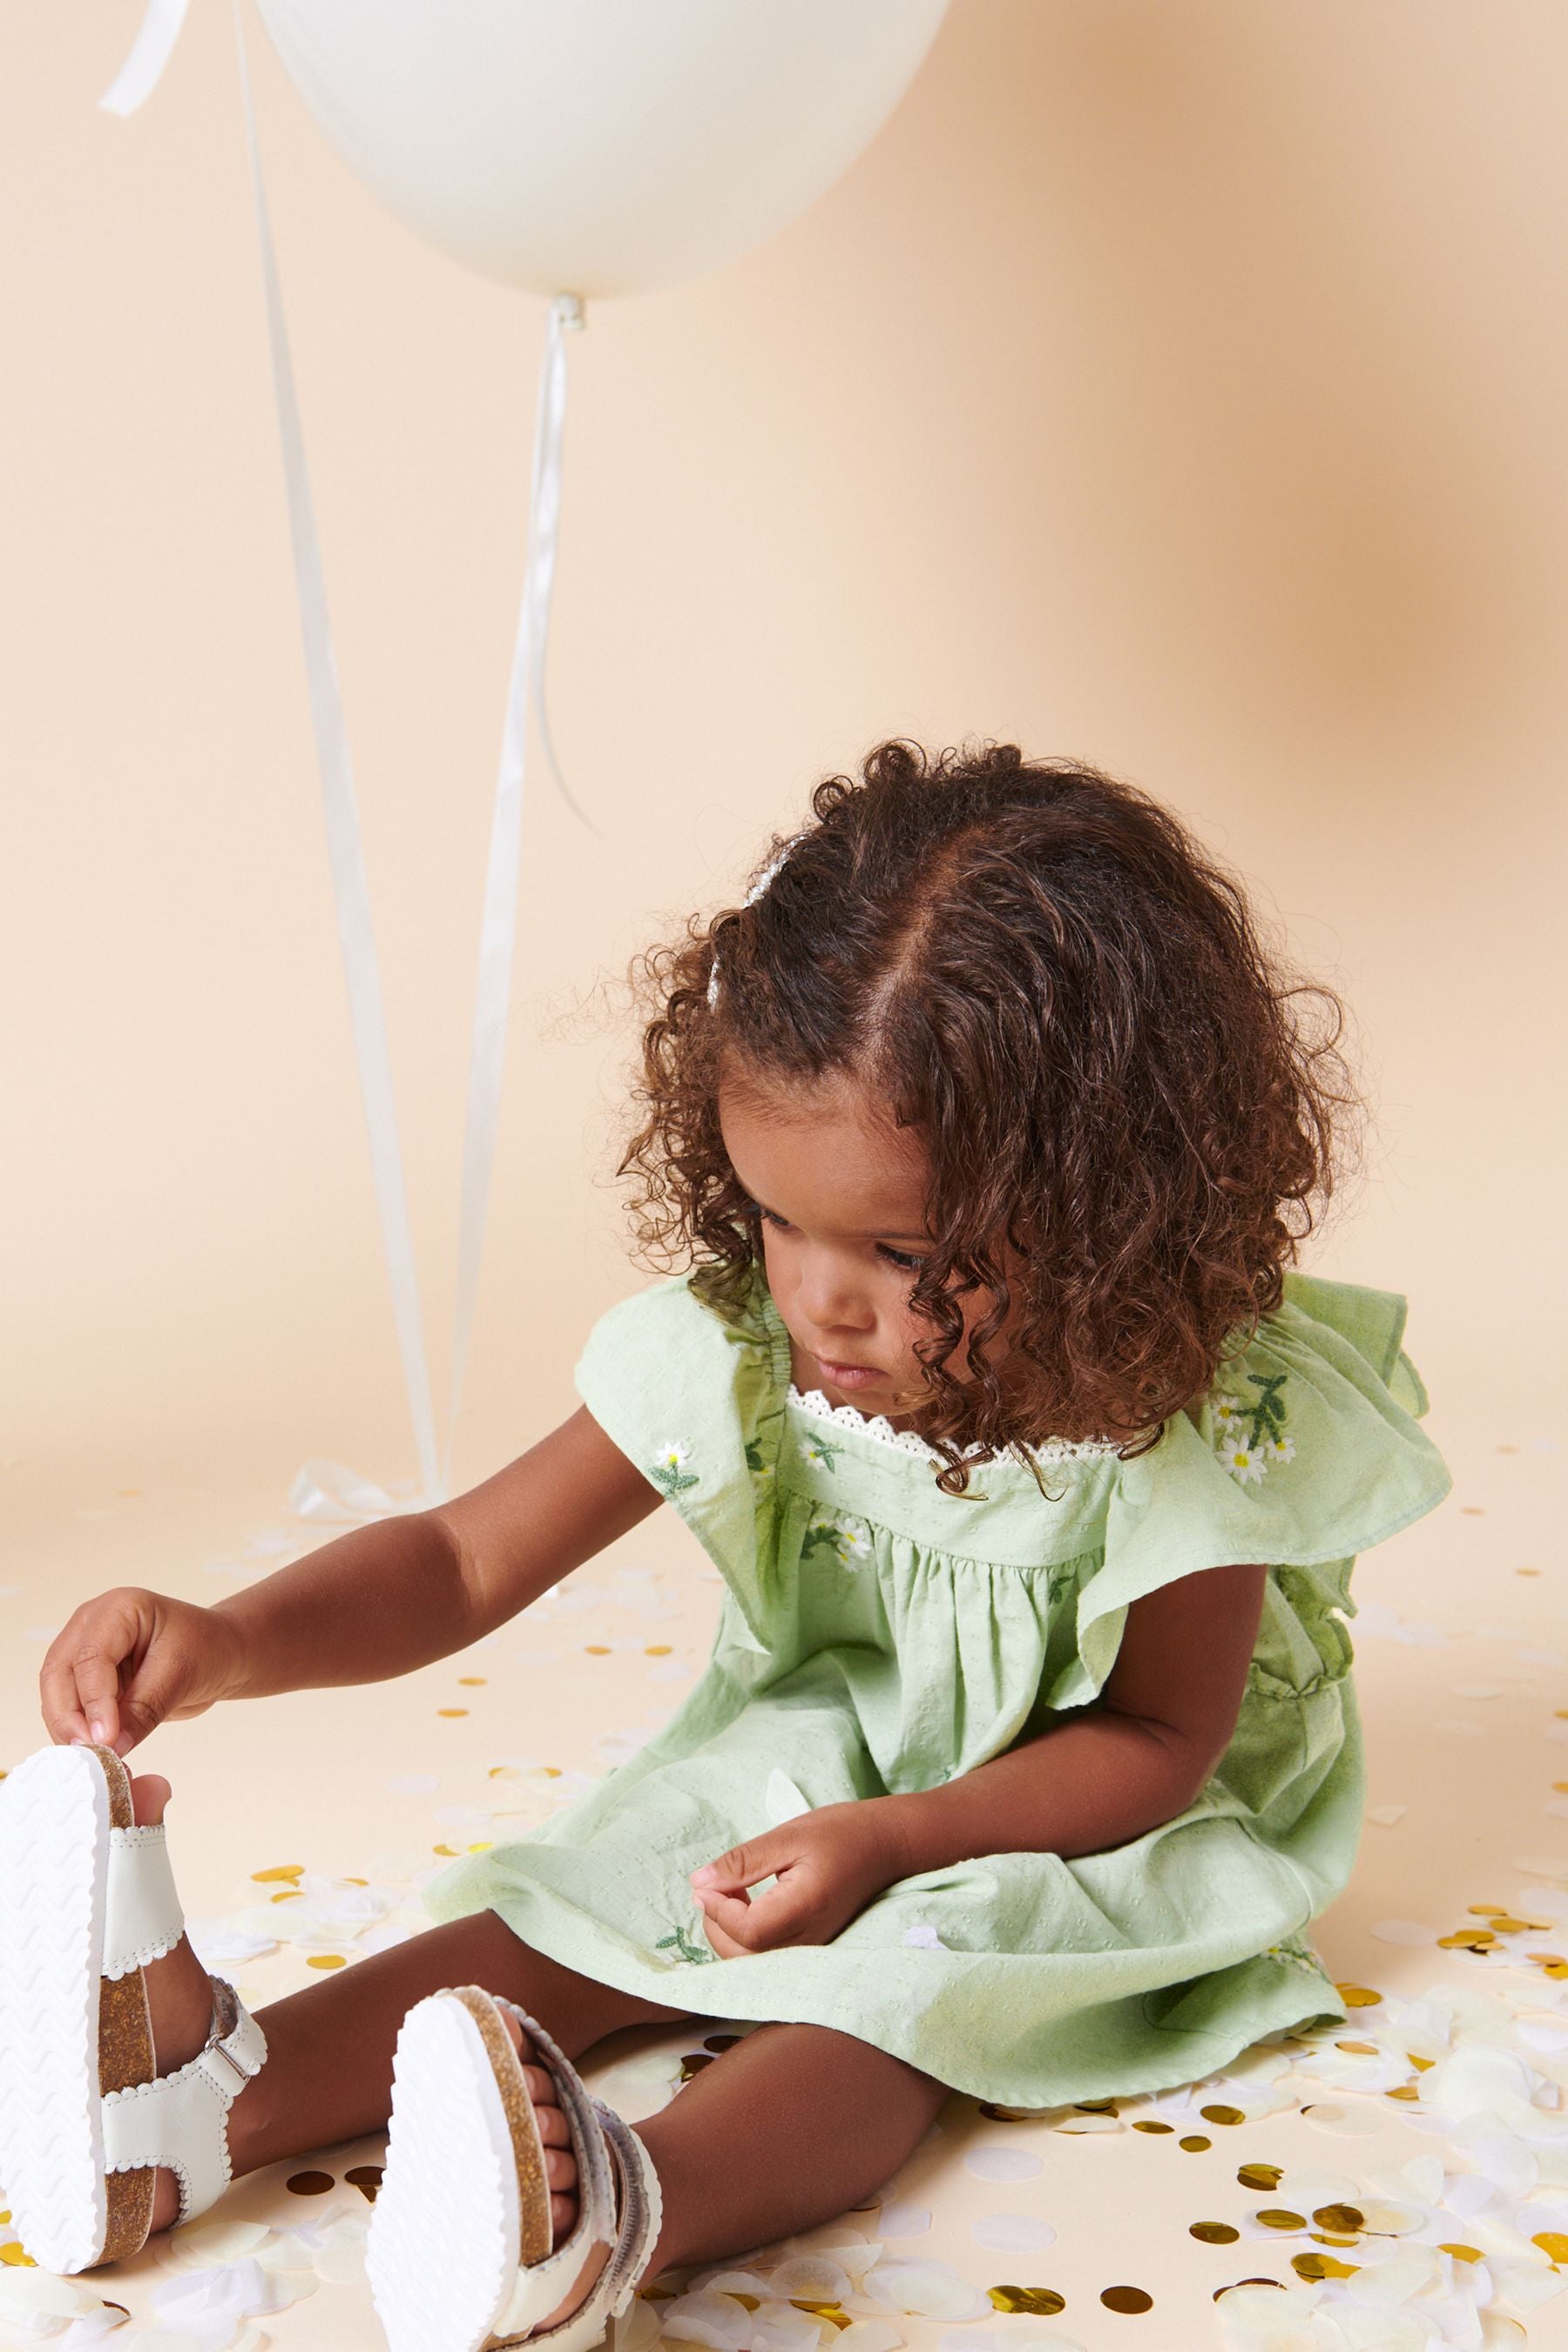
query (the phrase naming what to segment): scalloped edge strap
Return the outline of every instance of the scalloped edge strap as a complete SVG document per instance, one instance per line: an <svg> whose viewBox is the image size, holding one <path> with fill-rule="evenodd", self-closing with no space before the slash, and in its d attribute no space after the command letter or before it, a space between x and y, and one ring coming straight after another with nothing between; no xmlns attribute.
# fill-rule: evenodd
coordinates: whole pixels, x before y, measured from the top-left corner
<svg viewBox="0 0 1568 2352"><path fill-rule="evenodd" d="M232 2179L227 2142L227 2116L234 2100L260 2070L267 2058L266 2035L227 1981L215 1977L212 2028L205 2049L174 2073L107 2095L102 2103L106 2172L111 2173L163 2167L174 2172L179 2184L182 2223L210 2208Z"/></svg>
<svg viewBox="0 0 1568 2352"><path fill-rule="evenodd" d="M184 1915L173 1877L163 1824L110 1829L106 1878L104 1937L101 1975L113 1982L174 1949L184 1933Z"/></svg>

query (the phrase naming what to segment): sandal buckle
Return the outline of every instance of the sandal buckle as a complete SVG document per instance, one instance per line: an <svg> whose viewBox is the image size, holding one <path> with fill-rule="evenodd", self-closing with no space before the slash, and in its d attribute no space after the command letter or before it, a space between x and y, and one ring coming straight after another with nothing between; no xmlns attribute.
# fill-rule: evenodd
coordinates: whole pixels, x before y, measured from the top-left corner
<svg viewBox="0 0 1568 2352"><path fill-rule="evenodd" d="M229 2069L233 2078L232 2084L227 2086L227 2098L231 2103L252 2079L252 2074L221 2041L211 2042L204 2055L208 2063L219 2061ZM226 2087L220 2080L215 2086L222 2093Z"/></svg>

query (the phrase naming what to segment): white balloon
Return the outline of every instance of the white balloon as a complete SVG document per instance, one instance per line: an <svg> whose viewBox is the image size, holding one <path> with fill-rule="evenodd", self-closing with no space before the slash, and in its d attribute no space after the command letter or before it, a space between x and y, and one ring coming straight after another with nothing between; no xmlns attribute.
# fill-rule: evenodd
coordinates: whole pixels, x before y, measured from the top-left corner
<svg viewBox="0 0 1568 2352"><path fill-rule="evenodd" d="M847 168L892 110L933 41L948 0L258 0L282 61L326 136L373 193L409 226L482 272L545 294L621 295L691 276L735 257L800 214Z"/></svg>

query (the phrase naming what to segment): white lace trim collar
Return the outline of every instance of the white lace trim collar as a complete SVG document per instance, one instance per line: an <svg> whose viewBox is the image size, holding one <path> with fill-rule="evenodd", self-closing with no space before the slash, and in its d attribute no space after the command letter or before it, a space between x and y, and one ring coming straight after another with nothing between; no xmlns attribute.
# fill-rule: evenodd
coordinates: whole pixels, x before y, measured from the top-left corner
<svg viewBox="0 0 1568 2352"><path fill-rule="evenodd" d="M820 1389L804 1393L792 1382L787 1391L788 1402L814 1420L854 1431L889 1447L936 1463L943 1458L914 1432L896 1429L882 1413L866 1417L850 1404L831 1405ZM1116 1458L1119 1449L1111 1442L1053 1440L1028 1450L1035 1462L1057 1466L1067 1462Z"/></svg>

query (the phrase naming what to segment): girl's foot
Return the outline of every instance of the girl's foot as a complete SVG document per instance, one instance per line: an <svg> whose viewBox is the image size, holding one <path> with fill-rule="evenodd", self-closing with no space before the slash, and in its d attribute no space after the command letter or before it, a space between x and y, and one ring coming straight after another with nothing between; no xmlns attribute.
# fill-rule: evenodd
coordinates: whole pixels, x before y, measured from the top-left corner
<svg viewBox="0 0 1568 2352"><path fill-rule="evenodd" d="M212 2028L213 1986L184 1935L172 1951L144 1966L143 1972L157 2075L169 2075L196 2056L205 2046ZM169 1782L156 1774L133 1778L131 1786L134 1820L138 1828L161 1824L171 1793ZM162 2167L156 2172L151 2228L154 2233L172 2226L179 2216L179 2187L174 2172Z"/></svg>
<svg viewBox="0 0 1568 2352"><path fill-rule="evenodd" d="M398 2040L386 2172L373 2214L366 2270L391 2352L472 2352L551 2332L554 2352L574 2352L601 2341L610 2318L626 2307L658 2234L658 2189L646 2150L617 2116L591 2098L548 2034L510 2005L471 1987L433 1994L410 2010ZM444 2250L438 2268L427 2259L432 2242Z"/></svg>

